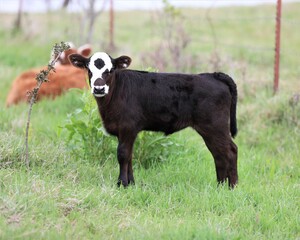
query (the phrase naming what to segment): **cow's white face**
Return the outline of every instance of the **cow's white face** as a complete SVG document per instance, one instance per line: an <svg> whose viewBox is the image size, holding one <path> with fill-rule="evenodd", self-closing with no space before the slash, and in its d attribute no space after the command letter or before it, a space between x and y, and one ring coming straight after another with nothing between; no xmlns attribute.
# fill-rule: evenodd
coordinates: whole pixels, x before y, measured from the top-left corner
<svg viewBox="0 0 300 240"><path fill-rule="evenodd" d="M98 52L94 54L89 58L86 58L78 54L73 54L69 56L69 60L75 67L84 68L88 70L89 80L90 81L91 93L96 97L103 97L109 93L109 85L107 82L107 78L109 74L113 73L114 70L117 69L127 68L131 63L131 59L126 56L122 56L118 58L114 59L110 57L107 53L102 52Z"/></svg>
<svg viewBox="0 0 300 240"><path fill-rule="evenodd" d="M103 52L98 52L91 56L88 66L90 77L89 75L90 81L91 93L96 97L102 97L108 94L109 90L109 86L106 83L104 74L107 74L111 72L113 68L112 58L107 54Z"/></svg>

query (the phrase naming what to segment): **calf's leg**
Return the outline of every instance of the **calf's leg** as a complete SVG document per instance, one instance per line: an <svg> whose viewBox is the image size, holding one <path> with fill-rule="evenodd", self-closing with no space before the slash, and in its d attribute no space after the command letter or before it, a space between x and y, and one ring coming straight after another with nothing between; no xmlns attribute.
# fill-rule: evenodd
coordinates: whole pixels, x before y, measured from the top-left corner
<svg viewBox="0 0 300 240"><path fill-rule="evenodd" d="M235 143L231 140L229 148L229 160L230 162L228 172L228 181L230 188L234 188L238 181L237 163L238 149Z"/></svg>
<svg viewBox="0 0 300 240"><path fill-rule="evenodd" d="M225 139L216 137L205 137L204 140L208 148L212 154L214 158L217 176L218 183L224 183L228 178L228 183L230 188L234 188L237 183L238 179L237 170L237 147L232 141L229 136Z"/></svg>
<svg viewBox="0 0 300 240"><path fill-rule="evenodd" d="M203 138L214 159L216 170L217 179L218 183L224 183L228 178L228 183L230 188L234 188L238 181L237 166L237 146L233 142L229 134L221 132L216 129L212 129L204 133L201 131L197 131Z"/></svg>
<svg viewBox="0 0 300 240"><path fill-rule="evenodd" d="M128 166L128 184L133 184L133 185L135 184L133 172L132 163L132 153L130 159Z"/></svg>
<svg viewBox="0 0 300 240"><path fill-rule="evenodd" d="M132 154L133 146L136 136L136 134L132 134L124 133L119 136L119 142L117 150L117 156L119 164L120 170L120 172L118 180L118 186L122 185L127 188L128 184L134 184L134 179L132 165Z"/></svg>

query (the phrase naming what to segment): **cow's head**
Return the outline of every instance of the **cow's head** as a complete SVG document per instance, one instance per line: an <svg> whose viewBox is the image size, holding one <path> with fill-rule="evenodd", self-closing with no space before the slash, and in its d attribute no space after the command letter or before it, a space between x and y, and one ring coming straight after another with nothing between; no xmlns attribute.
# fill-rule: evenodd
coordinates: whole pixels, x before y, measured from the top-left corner
<svg viewBox="0 0 300 240"><path fill-rule="evenodd" d="M81 55L87 57L90 55L92 50L90 45L88 44L83 45L81 46L77 49L74 45L75 44L69 43L70 48L69 49L64 51L60 56L58 60L58 63L61 65L66 65L71 64L69 60L69 56L76 53Z"/></svg>
<svg viewBox="0 0 300 240"><path fill-rule="evenodd" d="M89 58L87 58L79 54L73 54L69 56L69 60L75 67L87 69L88 73L89 81L91 89L91 93L96 97L103 97L108 94L109 90L109 85L107 81L108 76L113 73L116 69L123 69L129 66L131 62L131 58L127 56L121 56L115 59L111 57L106 53L102 52L98 52L94 54Z"/></svg>

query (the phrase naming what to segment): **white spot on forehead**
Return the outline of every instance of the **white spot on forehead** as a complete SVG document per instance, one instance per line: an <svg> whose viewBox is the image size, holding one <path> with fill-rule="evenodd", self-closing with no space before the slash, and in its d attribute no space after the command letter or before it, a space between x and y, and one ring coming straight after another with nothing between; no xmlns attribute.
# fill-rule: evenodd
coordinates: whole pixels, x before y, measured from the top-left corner
<svg viewBox="0 0 300 240"><path fill-rule="evenodd" d="M93 75L95 74L93 73L97 73L101 72L101 76L100 77L102 77L102 74L106 69L111 70L112 66L112 64L111 59L107 53L101 52L96 52L90 59L89 66L88 66ZM104 64L103 68L99 69L95 66L95 62L97 59L101 59L104 63ZM97 76L98 77L99 79L99 76Z"/></svg>
<svg viewBox="0 0 300 240"><path fill-rule="evenodd" d="M112 62L110 57L107 53L103 52L98 52L94 54L93 54L90 60L88 67L92 74L92 76L90 80L91 82L91 91L93 94L94 85L95 81L99 78L103 79L102 76L102 75L106 70L110 71L112 68L113 67ZM95 62L97 59L101 59L104 63L104 66L100 69L95 66Z"/></svg>

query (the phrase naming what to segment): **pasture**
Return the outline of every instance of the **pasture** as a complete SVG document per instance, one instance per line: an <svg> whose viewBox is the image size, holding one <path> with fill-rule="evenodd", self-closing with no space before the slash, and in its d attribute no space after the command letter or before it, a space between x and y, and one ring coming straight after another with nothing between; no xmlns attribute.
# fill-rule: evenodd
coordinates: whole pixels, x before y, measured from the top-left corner
<svg viewBox="0 0 300 240"><path fill-rule="evenodd" d="M299 3L283 5L281 70L280 91L275 97L272 91L275 6L239 7L212 9L210 13L217 39L213 38L212 31L206 18L207 9L182 9L181 13L185 23L184 28L190 41L181 55L189 57L173 64L164 64L166 71L183 71L193 73L220 70L229 74L236 82L239 94L237 117L239 131L235 141L239 148L238 162L239 184L232 192L226 185L217 187L213 159L199 135L189 128L165 138L158 134L141 133L135 145L133 163L136 185L125 189L116 187L118 164L116 157L116 140L102 133L94 101L88 92L73 90L53 101L45 100L34 105L30 131L30 169L25 168L24 159L25 128L28 109L26 103L5 109L5 99L14 78L26 69L47 64L52 46L57 42L73 40L77 45L81 44L79 34L80 30L75 13L65 16L60 12L27 15L25 19L26 29L14 33L11 28L15 15L0 14L0 90L0 239L300 239L300 233L300 171L300 60ZM116 12L115 27L115 43L117 48L110 54L115 57L125 53L133 59L131 69L158 69L164 62L159 61L160 53L167 55L166 62L171 63L172 54L157 50L164 33L157 15L150 12ZM94 52L107 47L108 17L106 13L99 17L93 43ZM102 150L91 148L96 145ZM183 67L184 62L190 63Z"/></svg>

